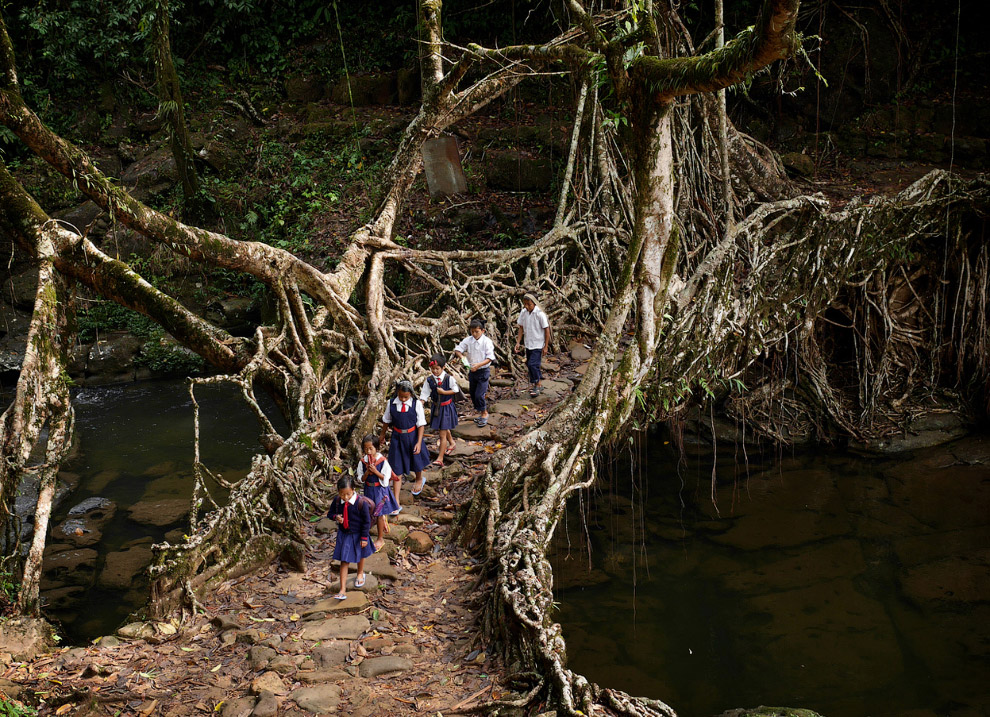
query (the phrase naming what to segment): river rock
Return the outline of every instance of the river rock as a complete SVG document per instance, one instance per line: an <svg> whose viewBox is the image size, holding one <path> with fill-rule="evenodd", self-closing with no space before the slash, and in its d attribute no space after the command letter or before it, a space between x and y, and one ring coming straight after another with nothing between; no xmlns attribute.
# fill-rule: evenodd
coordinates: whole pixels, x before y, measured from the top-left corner
<svg viewBox="0 0 990 717"><path fill-rule="evenodd" d="M280 675L288 675L293 673L298 669L294 658L286 655L282 655L274 658L268 665L268 669Z"/></svg>
<svg viewBox="0 0 990 717"><path fill-rule="evenodd" d="M390 520L398 526L421 525L426 521L421 516L414 513L411 509L414 506L407 506L402 513L390 517Z"/></svg>
<svg viewBox="0 0 990 717"><path fill-rule="evenodd" d="M326 517L324 517L315 523L314 527L316 532L323 535L331 535L336 533L338 527L336 522Z"/></svg>
<svg viewBox="0 0 990 717"><path fill-rule="evenodd" d="M904 433L873 441L850 443L850 447L862 451L886 454L894 454L929 448L950 442L967 434L969 429L961 417L953 413L938 413L923 416L911 421Z"/></svg>
<svg viewBox="0 0 990 717"><path fill-rule="evenodd" d="M132 622L121 627L117 630L117 634L122 637L130 639L150 639L156 637L156 631L154 625L149 622Z"/></svg>
<svg viewBox="0 0 990 717"><path fill-rule="evenodd" d="M129 516L132 521L142 524L163 527L177 522L190 512L190 503L189 499L163 499L165 500L143 501L134 504L129 510Z"/></svg>
<svg viewBox="0 0 990 717"><path fill-rule="evenodd" d="M250 648L248 652L248 658L251 669L255 671L259 671L265 668L277 654L275 650L264 646L255 645Z"/></svg>
<svg viewBox="0 0 990 717"><path fill-rule="evenodd" d="M391 564L387 555L381 552L378 552L367 558L365 562L365 570L371 572L378 577L394 581L399 579L398 570Z"/></svg>
<svg viewBox="0 0 990 717"><path fill-rule="evenodd" d="M362 610L369 605L367 598L364 593L360 592L348 593L346 600L338 600L335 598L330 598L322 600L311 607L302 612L303 618L305 619L311 616L348 614Z"/></svg>
<svg viewBox="0 0 990 717"><path fill-rule="evenodd" d="M244 697L226 701L223 706L221 713L221 717L248 717L252 714L256 701L254 697Z"/></svg>
<svg viewBox="0 0 990 717"><path fill-rule="evenodd" d="M178 176L175 160L170 148L163 148L152 153L135 162L125 169L120 176L120 182L128 187L147 189L165 183L177 182Z"/></svg>
<svg viewBox="0 0 990 717"><path fill-rule="evenodd" d="M418 530L410 532L405 541L405 546L413 553L424 555L432 552L434 545L433 541L427 533Z"/></svg>
<svg viewBox="0 0 990 717"><path fill-rule="evenodd" d="M3 622L0 632L0 653L8 653L14 661L25 661L33 659L40 654L52 651L55 646L52 637L52 626L43 619L24 617L13 617Z"/></svg>
<svg viewBox="0 0 990 717"><path fill-rule="evenodd" d="M96 573L97 551L89 548L82 548L53 553L45 556L43 564L44 573L49 579L67 584L71 584L88 586L93 583Z"/></svg>
<svg viewBox="0 0 990 717"><path fill-rule="evenodd" d="M325 684L311 687L300 688L292 692L290 696L300 708L311 713L322 714L332 713L336 711L340 701L342 689L338 686L333 684Z"/></svg>
<svg viewBox="0 0 990 717"><path fill-rule="evenodd" d="M257 703L251 713L251 717L274 717L278 711L278 702L274 693L266 691L260 693Z"/></svg>
<svg viewBox="0 0 990 717"><path fill-rule="evenodd" d="M515 386L515 381L510 378L494 378L490 380L490 385L496 387L503 387L507 388ZM466 393L469 388L469 384L465 383L464 389Z"/></svg>
<svg viewBox="0 0 990 717"><path fill-rule="evenodd" d="M129 334L117 333L100 339L92 344L87 359L87 384L98 383L104 381L119 380L124 377L133 376L134 370L133 362L144 342L140 339Z"/></svg>
<svg viewBox="0 0 990 717"><path fill-rule="evenodd" d="M331 682L336 682L353 679L353 675L341 668L334 669L324 669L298 673L296 677L299 682L306 684L321 684Z"/></svg>
<svg viewBox="0 0 990 717"><path fill-rule="evenodd" d="M104 567L99 576L98 583L100 587L111 589L125 588L131 585L134 580L152 561L151 539L145 539L140 541L136 541L124 550L107 554Z"/></svg>
<svg viewBox="0 0 990 717"><path fill-rule="evenodd" d="M409 659L395 656L387 656L383 657L365 659L361 664L359 668L360 677L370 678L389 673L406 671L413 668L413 664Z"/></svg>
<svg viewBox="0 0 990 717"><path fill-rule="evenodd" d="M320 669L325 669L337 667L346 663L350 647L348 642L344 641L332 641L314 648L311 653L313 661L316 667Z"/></svg>
<svg viewBox="0 0 990 717"><path fill-rule="evenodd" d="M313 621L305 625L300 631L300 636L304 639L318 641L330 639L339 639L352 640L357 639L365 632L370 629L370 622L364 615L351 615L340 618L331 618Z"/></svg>
<svg viewBox="0 0 990 717"><path fill-rule="evenodd" d="M404 541L410 530L405 525L397 524L391 524L389 527L389 531L386 535L386 538L400 543Z"/></svg>
<svg viewBox="0 0 990 717"><path fill-rule="evenodd" d="M592 352L584 345L578 342L571 342L567 347L573 360L578 361L588 361L592 356Z"/></svg>
<svg viewBox="0 0 990 717"><path fill-rule="evenodd" d="M265 691L271 692L275 694L283 694L287 691L283 682L279 674L273 671L268 671L253 680L250 685L250 693L258 695Z"/></svg>
<svg viewBox="0 0 990 717"><path fill-rule="evenodd" d="M60 540L66 540L80 547L96 544L102 537L101 528L112 518L116 510L116 504L104 498L95 497L87 499L70 509L68 518L53 531L53 538Z"/></svg>

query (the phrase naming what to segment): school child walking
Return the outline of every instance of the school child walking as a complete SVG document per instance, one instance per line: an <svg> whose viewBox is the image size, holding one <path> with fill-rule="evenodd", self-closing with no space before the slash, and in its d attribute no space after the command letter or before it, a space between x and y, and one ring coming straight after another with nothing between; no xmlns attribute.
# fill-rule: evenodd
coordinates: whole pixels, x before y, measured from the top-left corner
<svg viewBox="0 0 990 717"><path fill-rule="evenodd" d="M396 514L401 511L400 491L403 475L414 474L422 490L424 469L430 464L429 454L423 439L426 424L425 415L422 402L416 400L412 395L413 387L411 381L403 380L397 383L396 397L389 401L382 418L383 423L380 436L380 443L384 444L390 429L392 434L389 445L388 460L392 469L392 490L398 506L391 514Z"/></svg>
<svg viewBox="0 0 990 717"><path fill-rule="evenodd" d="M469 389L473 405L479 416L474 420L478 426L487 426L489 415L486 398L490 377L490 365L495 360L494 344L485 334L485 323L477 318L470 322L469 329L470 335L460 342L454 351L455 356L466 362L466 366L469 370Z"/></svg>
<svg viewBox="0 0 990 717"><path fill-rule="evenodd" d="M338 523L338 530L334 548L333 559L340 561L340 584L339 591L333 598L340 600L346 599L346 583L349 563L357 563L355 587L360 588L366 584L366 576L364 568L365 558L373 554L374 550L370 544L370 531L373 507L369 499L358 495L354 489L354 479L350 476L341 476L337 482L338 495L332 502L327 516Z"/></svg>
<svg viewBox="0 0 990 717"><path fill-rule="evenodd" d="M545 313L537 304L534 294L526 293L522 301L524 307L517 320L518 330L515 351L519 352L523 345L525 349L526 361L531 387L530 396L535 398L542 390L542 374L541 367L543 350L549 345L550 337L549 321Z"/></svg>
<svg viewBox="0 0 990 717"><path fill-rule="evenodd" d="M386 516L396 511L399 506L390 488L392 470L386 458L379 452L380 438L370 433L362 439L362 455L357 471L357 479L364 483L364 495L375 505L371 516L377 520L378 540L374 542L375 553L384 546L384 534L390 531Z"/></svg>
<svg viewBox="0 0 990 717"><path fill-rule="evenodd" d="M458 425L457 411L454 405L454 396L458 392L453 377L445 371L445 358L440 355L433 355L429 363L430 374L425 380L420 393L420 401L425 403L430 400L431 410L430 428L439 431L439 445L438 456L434 464L443 468L445 457L455 451L455 442L450 431ZM423 490L421 484L414 493L415 496Z"/></svg>

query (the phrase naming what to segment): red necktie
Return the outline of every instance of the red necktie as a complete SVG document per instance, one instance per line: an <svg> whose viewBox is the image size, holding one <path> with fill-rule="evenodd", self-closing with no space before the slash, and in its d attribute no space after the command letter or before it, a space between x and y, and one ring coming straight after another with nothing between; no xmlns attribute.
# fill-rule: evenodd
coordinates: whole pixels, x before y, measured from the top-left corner
<svg viewBox="0 0 990 717"><path fill-rule="evenodd" d="M407 408L407 405L403 402L401 406L401 408L400 412L406 412Z"/></svg>
<svg viewBox="0 0 990 717"><path fill-rule="evenodd" d="M348 503L349 502L345 501L343 507L343 527L346 531L349 527L348 512Z"/></svg>

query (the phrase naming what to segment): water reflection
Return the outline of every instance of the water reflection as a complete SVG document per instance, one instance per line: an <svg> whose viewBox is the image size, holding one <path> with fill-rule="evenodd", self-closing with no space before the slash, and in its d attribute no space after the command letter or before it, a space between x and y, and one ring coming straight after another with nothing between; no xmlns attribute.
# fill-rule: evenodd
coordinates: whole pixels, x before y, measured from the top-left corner
<svg viewBox="0 0 990 717"><path fill-rule="evenodd" d="M637 460L620 459L611 472L610 481L587 506L591 559L580 522L581 506L575 501L557 535L552 558L570 666L603 685L666 700L683 715L714 715L732 707L779 704L812 708L827 716L990 714L990 500L990 439L970 438L914 456L880 460L840 454L809 454L753 466L747 479L734 456L717 459L713 492L711 456L692 459L678 468L674 451L654 434Z"/></svg>
<svg viewBox="0 0 990 717"><path fill-rule="evenodd" d="M64 466L59 478L78 486L54 513L42 581L42 597L72 643L80 643L115 630L123 619L148 600L148 584L143 571L151 556L150 546L166 537L177 541L188 528L187 514L192 492L193 422L192 404L185 381L153 381L117 386L80 389L74 396L79 453ZM257 421L232 387L197 386L204 463L233 482L247 474L251 456L259 450ZM96 533L81 535L63 529L70 508L93 496L113 502L90 522ZM223 491L211 485L213 497L222 502L226 497Z"/></svg>

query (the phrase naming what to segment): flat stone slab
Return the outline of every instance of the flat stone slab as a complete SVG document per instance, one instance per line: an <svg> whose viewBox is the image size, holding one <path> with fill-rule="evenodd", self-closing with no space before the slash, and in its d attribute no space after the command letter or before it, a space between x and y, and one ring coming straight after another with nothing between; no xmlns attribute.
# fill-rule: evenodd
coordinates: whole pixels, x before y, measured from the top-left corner
<svg viewBox="0 0 990 717"><path fill-rule="evenodd" d="M588 361L592 356L592 352L583 345L575 345L570 351L571 357L576 361Z"/></svg>
<svg viewBox="0 0 990 717"><path fill-rule="evenodd" d="M486 426L482 427L477 426L473 420L466 420L452 430L452 435L456 438L470 440L491 440L495 438L494 426L490 423Z"/></svg>
<svg viewBox="0 0 990 717"><path fill-rule="evenodd" d="M372 658L364 660L359 667L360 676L366 678L370 678L385 674L406 671L413 668L413 663L409 659L396 656L386 656L384 657Z"/></svg>
<svg viewBox="0 0 990 717"><path fill-rule="evenodd" d="M473 444L463 440L457 442L454 452L450 455L457 457L462 456L471 456L483 450L483 446Z"/></svg>
<svg viewBox="0 0 990 717"><path fill-rule="evenodd" d="M355 587L356 577L352 570L348 575L346 588L349 596L351 592L369 593L375 591L379 586L379 582L376 576L369 571L366 564L366 580L364 585L360 587ZM331 584L330 588L331 592L335 592L339 590L339 579ZM344 603L348 601L336 601L334 602Z"/></svg>
<svg viewBox="0 0 990 717"><path fill-rule="evenodd" d="M571 389L572 383L558 380L544 380L542 383L543 388L547 391L551 391L557 393L562 393Z"/></svg>
<svg viewBox="0 0 990 717"><path fill-rule="evenodd" d="M346 600L338 600L332 597L320 601L311 607L302 612L303 618L320 613L324 613L329 615L340 614L347 614L360 611L369 605L366 595L362 592L347 593Z"/></svg>
<svg viewBox="0 0 990 717"><path fill-rule="evenodd" d="M248 717L252 712L254 708L256 700L252 697L245 697L228 701L224 704L221 713L222 717Z"/></svg>
<svg viewBox="0 0 990 717"><path fill-rule="evenodd" d="M380 578L391 580L398 580L399 577L397 569L389 562L388 555L383 552L379 552L367 558L365 562L365 569Z"/></svg>
<svg viewBox="0 0 990 717"><path fill-rule="evenodd" d="M370 629L370 622L364 615L351 615L340 618L330 618L311 622L302 628L299 635L304 639L319 641L330 639L358 639L362 634Z"/></svg>
<svg viewBox="0 0 990 717"><path fill-rule="evenodd" d="M391 522L401 526L420 525L426 521L421 516L408 511L404 508L402 512L396 515L388 517Z"/></svg>
<svg viewBox="0 0 990 717"><path fill-rule="evenodd" d="M494 378L490 380L490 386L501 387L511 387L515 385L515 381L510 378Z"/></svg>
<svg viewBox="0 0 990 717"><path fill-rule="evenodd" d="M292 692L290 696L300 708L311 713L324 714L336 712L338 706L340 702L342 689L338 686L333 684L325 684L317 686L301 688Z"/></svg>
<svg viewBox="0 0 990 717"><path fill-rule="evenodd" d="M526 413L532 406L528 403L521 400L503 400L495 403L490 410L495 413L517 417L519 417Z"/></svg>

